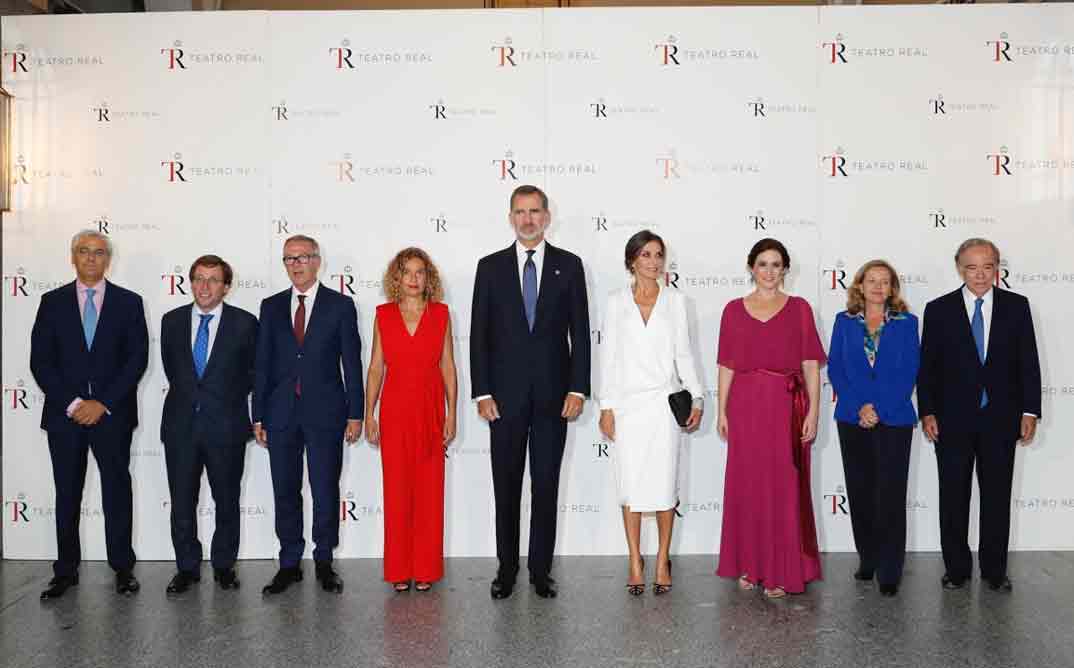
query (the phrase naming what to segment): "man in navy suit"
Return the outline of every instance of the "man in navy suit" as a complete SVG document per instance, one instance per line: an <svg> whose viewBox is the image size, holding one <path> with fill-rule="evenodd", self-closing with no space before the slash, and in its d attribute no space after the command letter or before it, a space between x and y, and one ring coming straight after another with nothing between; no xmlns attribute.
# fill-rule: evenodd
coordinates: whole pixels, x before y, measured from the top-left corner
<svg viewBox="0 0 1074 668"><path fill-rule="evenodd" d="M40 598L58 598L78 582L80 555L79 523L88 452L92 451L100 473L108 562L116 574L116 592L126 595L135 594L140 586L132 571L136 558L132 545L132 485L129 469L132 433L138 422L136 389L148 363L148 334L141 297L103 278L113 255L110 239L97 231L87 230L77 233L70 244L77 280L43 294L32 331L30 365L35 379L46 397L40 426L47 431L56 492L57 560L53 563L54 577Z"/></svg>
<svg viewBox="0 0 1074 668"><path fill-rule="evenodd" d="M161 356L169 387L164 404L160 432L165 451L171 502L171 532L178 571L166 588L168 594L184 593L199 578L203 551L197 535L197 507L203 469L207 474L215 506L215 530L212 538L211 558L215 579L223 589L235 589L240 585L233 567L238 556L240 520L239 504L246 445L252 434L247 400L253 386L258 321L252 314L223 302L233 281L233 268L217 255L205 255L195 260L189 272L195 304L181 306L163 315L161 327Z"/></svg>
<svg viewBox="0 0 1074 668"><path fill-rule="evenodd" d="M495 499L498 572L491 586L491 598L501 599L511 595L519 568L519 548L521 491L528 444L532 500L528 557L530 579L543 599L557 595L549 574L555 542L560 468L565 445L567 421L577 418L590 391L590 336L585 274L580 258L546 242L543 236L550 221L547 196L538 188L524 184L511 195L509 218L517 240L509 247L479 260L474 286L470 345L472 392L480 414L490 425L492 473Z"/></svg>
<svg viewBox="0 0 1074 668"><path fill-rule="evenodd" d="M1007 571L1011 491L1017 441L1027 446L1033 439L1041 410L1041 375L1030 305L1025 297L994 286L1000 259L999 249L989 240L974 238L962 243L954 259L965 285L927 304L925 311L917 392L922 425L927 438L934 443L939 472L941 540L946 572L941 582L945 589L960 589L972 575L972 558L968 543L969 518L973 471L976 464L980 502L979 565L981 576L993 591L1012 591Z"/></svg>
<svg viewBox="0 0 1074 668"><path fill-rule="evenodd" d="M280 545L280 569L262 592L276 595L303 578L299 563L304 551L302 500L303 452L306 456L313 504L313 527L315 574L325 591L342 592L343 582L332 566L333 552L338 543L342 440L354 444L361 434L364 405L362 382L361 344L354 301L325 287L316 280L322 262L318 243L308 236L294 235L284 243L283 261L293 287L263 300L261 305L257 343L253 405L254 430L257 441L269 449L275 504L275 526Z"/></svg>

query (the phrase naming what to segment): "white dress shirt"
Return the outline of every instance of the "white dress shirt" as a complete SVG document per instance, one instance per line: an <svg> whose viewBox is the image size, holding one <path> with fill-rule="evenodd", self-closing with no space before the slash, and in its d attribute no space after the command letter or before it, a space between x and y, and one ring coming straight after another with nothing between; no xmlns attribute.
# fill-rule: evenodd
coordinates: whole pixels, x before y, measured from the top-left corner
<svg viewBox="0 0 1074 668"><path fill-rule="evenodd" d="M303 330L304 332L308 330L314 304L319 286L319 281L315 281L313 285L304 293L293 286L291 291L290 308L290 321L293 325L295 315L299 305L298 295L305 295L305 321Z"/></svg>
<svg viewBox="0 0 1074 668"><path fill-rule="evenodd" d="M987 354L994 298L994 289L990 288L982 297L983 301L981 310L983 319L984 329L984 344L985 354ZM965 286L963 286L962 293L968 318L972 327L972 322L975 309L975 304L977 297Z"/></svg>
<svg viewBox="0 0 1074 668"><path fill-rule="evenodd" d="M527 250L535 250L532 258L536 268L536 275L538 291L539 295L546 245L546 241L542 239L540 243L532 249L527 249L520 241L516 241L515 246L519 273L520 289L524 290L524 268L528 257Z"/></svg>
<svg viewBox="0 0 1074 668"><path fill-rule="evenodd" d="M223 301L213 309L207 312L201 310L196 302L192 305L191 332L191 345L192 351L196 340L201 321L200 315L213 315L208 324L208 347L206 356L206 360L210 359L223 309Z"/></svg>

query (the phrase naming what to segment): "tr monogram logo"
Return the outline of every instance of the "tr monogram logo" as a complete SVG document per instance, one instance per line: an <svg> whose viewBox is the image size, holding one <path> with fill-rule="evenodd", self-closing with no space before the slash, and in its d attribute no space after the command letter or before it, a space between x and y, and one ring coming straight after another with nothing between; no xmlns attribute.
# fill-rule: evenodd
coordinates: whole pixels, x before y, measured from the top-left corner
<svg viewBox="0 0 1074 668"><path fill-rule="evenodd" d="M181 162L182 158L181 153L175 153L172 160L164 161L160 163L161 167L165 167L168 175L168 183L187 182L187 180L183 175L184 164Z"/></svg>
<svg viewBox="0 0 1074 668"><path fill-rule="evenodd" d="M519 180L514 171L517 165L513 157L513 151L507 151L504 158L491 161L494 166L499 166L499 179L502 181L510 179L513 180Z"/></svg>
<svg viewBox="0 0 1074 668"><path fill-rule="evenodd" d="M181 266L175 266L172 273L161 274L161 278L167 287L169 296L182 295L188 295L184 286L186 278L183 274Z"/></svg>
<svg viewBox="0 0 1074 668"><path fill-rule="evenodd" d="M830 64L840 63L845 64L848 62L845 55L846 46L843 42L843 36L841 33L836 35L835 40L831 42L826 42L822 43L822 47L829 59Z"/></svg>
<svg viewBox="0 0 1074 668"><path fill-rule="evenodd" d="M160 53L166 56L168 70L187 69L183 62L184 52L182 48L182 42L178 40L174 42L173 47L160 49Z"/></svg>
<svg viewBox="0 0 1074 668"><path fill-rule="evenodd" d="M992 40L986 41L986 46L993 47L989 50L993 53L993 62L1013 62L1008 52L1011 46L1006 32L1001 32L998 40Z"/></svg>
<svg viewBox="0 0 1074 668"><path fill-rule="evenodd" d="M348 265L343 268L343 273L330 275L330 278L338 283L338 290L341 294L353 296L357 294L354 285L355 277L352 272L354 270Z"/></svg>
<svg viewBox="0 0 1074 668"><path fill-rule="evenodd" d="M498 55L498 67L518 67L514 59L515 50L512 44L512 38L508 36L504 39L504 43L500 45L494 45L490 48L493 53Z"/></svg>
<svg viewBox="0 0 1074 668"><path fill-rule="evenodd" d="M846 165L846 158L842 147L838 147L833 155L823 156L822 161L826 168L827 177L831 178L839 176L843 177L847 177L848 175L844 168Z"/></svg>
<svg viewBox="0 0 1074 668"><path fill-rule="evenodd" d="M350 39L343 39L340 47L333 47L329 48L329 52L330 56L335 56L333 60L335 69L339 70L346 69L356 69L350 59L353 55L353 51L350 47Z"/></svg>
<svg viewBox="0 0 1074 668"><path fill-rule="evenodd" d="M14 74L19 72L28 73L28 69L26 63L28 55L25 45L18 43L13 51L4 51L2 55L5 63L10 59L10 72Z"/></svg>
<svg viewBox="0 0 1074 668"><path fill-rule="evenodd" d="M988 154L987 158L993 167L992 176L1011 176L1012 173L1009 166L1011 158L1009 154L1007 146L1002 146L997 153Z"/></svg>
<svg viewBox="0 0 1074 668"><path fill-rule="evenodd" d="M670 35L665 42L655 44L654 49L658 53L661 66L679 66L681 64L677 57L679 49L676 43L676 39L674 35Z"/></svg>

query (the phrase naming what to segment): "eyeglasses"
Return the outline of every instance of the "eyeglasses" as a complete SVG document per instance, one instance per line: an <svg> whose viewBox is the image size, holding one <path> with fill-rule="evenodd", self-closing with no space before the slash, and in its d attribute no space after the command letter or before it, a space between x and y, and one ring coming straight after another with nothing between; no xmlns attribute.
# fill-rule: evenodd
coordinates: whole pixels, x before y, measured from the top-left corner
<svg viewBox="0 0 1074 668"><path fill-rule="evenodd" d="M108 255L107 250L99 248L93 249L86 247L79 247L76 251L79 256L86 257L91 255L96 258L100 259Z"/></svg>
<svg viewBox="0 0 1074 668"><path fill-rule="evenodd" d="M197 284L205 284L211 287L215 287L218 285L223 284L223 280L216 277L208 277L196 276L192 279L192 283Z"/></svg>
<svg viewBox="0 0 1074 668"><path fill-rule="evenodd" d="M319 254L306 254L285 256L282 258L285 265L306 264L310 263L314 258L318 258Z"/></svg>

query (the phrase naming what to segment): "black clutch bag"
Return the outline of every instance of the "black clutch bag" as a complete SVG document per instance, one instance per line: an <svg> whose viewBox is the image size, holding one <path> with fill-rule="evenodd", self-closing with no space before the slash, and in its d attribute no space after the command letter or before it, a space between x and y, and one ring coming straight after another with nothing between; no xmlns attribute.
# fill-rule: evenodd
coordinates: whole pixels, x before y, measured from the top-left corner
<svg viewBox="0 0 1074 668"><path fill-rule="evenodd" d="M683 389L668 395L668 401L673 415L680 427L686 427L692 408L692 396L688 390Z"/></svg>

